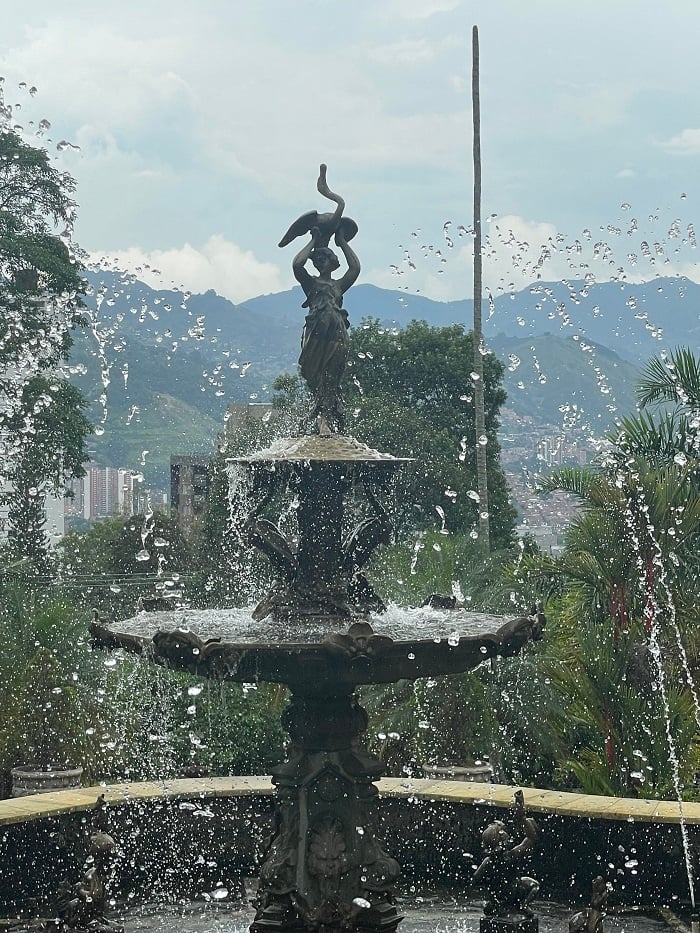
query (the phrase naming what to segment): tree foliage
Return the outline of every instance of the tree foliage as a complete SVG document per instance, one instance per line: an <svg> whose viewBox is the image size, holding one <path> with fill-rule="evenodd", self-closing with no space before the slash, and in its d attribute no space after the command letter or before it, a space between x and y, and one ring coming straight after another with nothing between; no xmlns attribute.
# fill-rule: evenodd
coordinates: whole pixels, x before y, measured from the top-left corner
<svg viewBox="0 0 700 933"><path fill-rule="evenodd" d="M0 126L0 301L3 311L0 333L0 363L18 370L20 374L31 374L33 365L45 369L63 360L70 346L70 329L79 322L80 298L83 288L79 264L70 240L77 205L72 198L76 183L69 174L60 172L52 165L47 151L27 144L13 130Z"/></svg>
<svg viewBox="0 0 700 933"><path fill-rule="evenodd" d="M558 595L562 623L568 634L569 650L552 664L552 676L567 704L568 757L564 766L590 792L665 796L674 793L677 775L682 784L697 765L691 741L700 717L694 701L700 658L697 630L697 606L700 595L697 554L700 537L700 487L698 483L697 429L698 365L690 351L678 351L668 359L655 358L648 364L639 392L644 406L675 400L675 411L655 413L646 409L622 420L608 447L591 468L558 470L541 482L542 491L562 490L578 497L582 508L567 529L563 554L555 559L545 555L525 559L519 571Z"/></svg>
<svg viewBox="0 0 700 933"><path fill-rule="evenodd" d="M4 495L8 508L9 538L18 554L45 564L44 504L47 491L61 495L67 479L83 475L82 463L88 458L84 443L91 426L84 414L85 404L79 392L60 377L58 367L65 360L71 344L70 329L78 323L83 285L71 235L76 206L73 197L75 180L54 168L46 151L25 143L17 133L2 122L0 128L0 445L2 456L1 475L8 485Z"/></svg>
<svg viewBox="0 0 700 933"><path fill-rule="evenodd" d="M192 566L192 552L175 519L159 510L147 515L107 519L95 523L86 531L73 531L64 536L57 549L62 585L77 605L87 609L95 609L109 617L125 617L136 612L139 598L163 595L169 591L180 592L183 585L187 596Z"/></svg>
<svg viewBox="0 0 700 933"><path fill-rule="evenodd" d="M464 533L476 529L478 521L472 362L473 358L472 335L457 325L438 329L416 320L400 331L386 329L377 321L367 320L351 332L351 363L345 384L349 428L361 441L398 456L415 458L415 463L407 465L397 481L395 502L399 520L404 527L423 528L441 524L444 513L447 530ZM501 386L502 364L489 354L484 359L485 414L491 536L495 547L512 545L515 512L509 500L496 433L499 426L498 414L507 396Z"/></svg>
<svg viewBox="0 0 700 933"><path fill-rule="evenodd" d="M9 478L11 482L0 499L8 510L8 539L16 554L35 560L41 566L44 562L46 543L44 531L45 517L44 503L47 494L62 496L67 479L85 475L83 464L88 457L84 440L93 428L84 413L86 402L78 390L67 381L38 374L23 387L21 408L5 420L5 429L14 439L15 454Z"/></svg>

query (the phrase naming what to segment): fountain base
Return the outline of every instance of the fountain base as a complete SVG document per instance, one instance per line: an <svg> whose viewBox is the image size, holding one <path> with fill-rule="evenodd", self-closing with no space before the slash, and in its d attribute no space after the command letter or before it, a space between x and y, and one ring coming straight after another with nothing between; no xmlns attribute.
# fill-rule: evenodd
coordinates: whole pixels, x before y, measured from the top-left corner
<svg viewBox="0 0 700 933"><path fill-rule="evenodd" d="M392 892L400 873L398 863L386 854L376 838L373 812L379 794L374 782L382 773L382 764L361 745L368 718L351 691L335 694L294 694L282 720L291 738L287 760L272 772L277 791L275 826L260 871L256 918L250 928L253 933L300 930L328 931L345 930L394 932L401 918L395 907Z"/></svg>

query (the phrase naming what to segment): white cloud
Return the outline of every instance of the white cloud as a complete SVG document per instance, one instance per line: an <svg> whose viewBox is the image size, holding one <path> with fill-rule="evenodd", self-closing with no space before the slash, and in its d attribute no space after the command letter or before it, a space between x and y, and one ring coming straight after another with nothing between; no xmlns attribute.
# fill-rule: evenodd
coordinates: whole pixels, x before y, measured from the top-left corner
<svg viewBox="0 0 700 933"><path fill-rule="evenodd" d="M392 14L408 20L421 20L428 19L438 14L453 11L460 6L461 0L394 0L390 5Z"/></svg>
<svg viewBox="0 0 700 933"><path fill-rule="evenodd" d="M434 43L429 42L424 38L419 39L406 39L388 44L372 46L367 50L368 58L383 65L393 65L398 64L415 65L433 61L438 50Z"/></svg>
<svg viewBox="0 0 700 933"><path fill-rule="evenodd" d="M193 102L193 93L184 77L176 70L178 62L186 63L187 36L138 37L131 33L121 33L114 23L90 22L88 16L78 27L66 17L56 16L40 28L27 28L24 43L8 51L3 57L4 74L16 76L18 80L29 79L39 88L43 105L48 105L52 113L57 111L69 115L80 125L108 126L112 132L132 128L146 121L158 110L182 107ZM61 76L60 83L55 80L56 74Z"/></svg>
<svg viewBox="0 0 700 933"><path fill-rule="evenodd" d="M696 155L700 154L700 129L696 128L686 128L679 134L660 144L665 151L670 154L683 156L688 155Z"/></svg>
<svg viewBox="0 0 700 933"><path fill-rule="evenodd" d="M207 240L202 247L197 248L188 243L178 248L146 252L136 247L108 252L110 264L135 274L138 278L155 287L162 288L175 287L195 293L202 293L212 289L235 303L263 294L280 291L290 284L282 281L280 270L276 265L258 260L251 251L244 250L220 235L214 235ZM97 254L93 254L93 259L98 259Z"/></svg>
<svg viewBox="0 0 700 933"><path fill-rule="evenodd" d="M582 129L605 129L622 123L626 116L628 108L639 90L632 83L607 82L599 84L572 84L558 95L557 103L560 117L566 120L569 128L577 125Z"/></svg>
<svg viewBox="0 0 700 933"><path fill-rule="evenodd" d="M637 173L634 169L628 168L624 168L616 173L615 177L620 179L633 178L637 177Z"/></svg>
<svg viewBox="0 0 700 933"><path fill-rule="evenodd" d="M644 282L659 276L685 276L700 282L700 264L695 259L694 234L690 229L658 236L658 240L649 247L649 233L626 227L586 230L574 235L565 234L552 223L532 221L517 215L491 217L483 226L483 271L484 301L488 291L495 297L521 290L536 282L587 280L591 283L615 280L631 283ZM380 287L403 290L445 302L473 296L473 237L463 229L452 223L448 231L454 246L443 245L441 231L432 236L422 235L411 241L411 245L390 267L367 271L362 278ZM422 244L432 240L438 245L431 247ZM483 314L489 315L486 304Z"/></svg>

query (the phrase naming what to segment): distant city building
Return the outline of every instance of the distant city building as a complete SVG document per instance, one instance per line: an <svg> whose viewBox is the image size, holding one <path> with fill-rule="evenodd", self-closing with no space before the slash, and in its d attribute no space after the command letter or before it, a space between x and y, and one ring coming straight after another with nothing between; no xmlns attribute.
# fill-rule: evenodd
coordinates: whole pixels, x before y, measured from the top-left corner
<svg viewBox="0 0 700 933"><path fill-rule="evenodd" d="M206 506L211 478L211 459L210 455L171 455L170 464L171 489L170 496L171 507L181 529L186 536L190 536L201 522Z"/></svg>
<svg viewBox="0 0 700 933"><path fill-rule="evenodd" d="M522 540L526 536L532 539L540 549L541 551L554 556L561 552L562 548L560 547L558 531L549 525L531 525L524 523L517 526L516 531L518 538Z"/></svg>
<svg viewBox="0 0 700 933"><path fill-rule="evenodd" d="M68 485L73 495L65 499L65 514L71 516L79 516L87 520L93 520L110 517L129 516L142 513L145 509L147 495L141 474L124 468L103 467L91 461L86 467L86 475L79 479L74 480Z"/></svg>
<svg viewBox="0 0 700 933"><path fill-rule="evenodd" d="M538 437L536 441L536 452L537 460L546 467L560 467L566 464L574 463L578 465L584 465L590 460L591 449L575 439L571 439L564 435L547 435L542 437Z"/></svg>

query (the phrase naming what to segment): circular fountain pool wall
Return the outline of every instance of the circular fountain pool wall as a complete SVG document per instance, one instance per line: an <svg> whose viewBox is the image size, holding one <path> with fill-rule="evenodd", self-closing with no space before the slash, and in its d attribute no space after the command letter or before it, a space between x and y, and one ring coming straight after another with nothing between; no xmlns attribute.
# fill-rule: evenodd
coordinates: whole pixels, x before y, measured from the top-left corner
<svg viewBox="0 0 700 933"><path fill-rule="evenodd" d="M0 914L13 917L21 910L40 914L50 908L61 880L75 880L82 870L91 813L101 792L107 801L110 829L120 848L113 893L118 900L167 901L198 898L221 887L239 896L243 877L254 875L273 821L272 785L267 777L197 779L92 788L0 802ZM601 873L613 883L612 902L632 906L677 905L688 901L687 879L683 864L678 805L672 802L608 798L525 788L526 804L541 826L541 842L533 868L547 897L569 901L586 900L592 877ZM466 889L480 852L480 831L512 802L513 787L393 778L380 781L380 834L399 857L405 876ZM700 842L700 804L684 804L684 817L694 850Z"/></svg>

